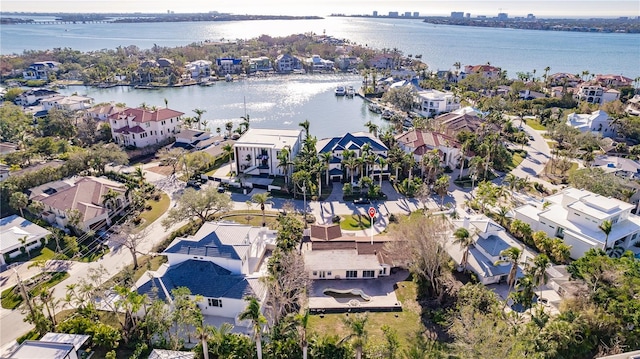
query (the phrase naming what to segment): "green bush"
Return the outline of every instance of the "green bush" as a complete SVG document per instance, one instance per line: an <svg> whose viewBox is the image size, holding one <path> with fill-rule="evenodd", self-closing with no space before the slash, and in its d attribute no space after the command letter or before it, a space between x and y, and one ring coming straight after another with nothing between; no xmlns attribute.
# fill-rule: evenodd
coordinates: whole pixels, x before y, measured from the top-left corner
<svg viewBox="0 0 640 359"><path fill-rule="evenodd" d="M332 223L340 223L341 219L342 218L338 215L334 216L332 219Z"/></svg>

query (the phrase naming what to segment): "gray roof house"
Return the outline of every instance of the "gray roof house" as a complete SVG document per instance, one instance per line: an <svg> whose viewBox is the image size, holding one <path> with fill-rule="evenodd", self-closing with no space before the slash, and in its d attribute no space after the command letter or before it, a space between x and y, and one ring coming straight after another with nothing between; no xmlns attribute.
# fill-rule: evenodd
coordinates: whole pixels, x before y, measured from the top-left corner
<svg viewBox="0 0 640 359"><path fill-rule="evenodd" d="M382 176L389 176L388 165L381 169L378 164L380 158L386 159L388 154L388 149L384 143L370 133L366 132L358 132L356 133L347 133L341 137L326 138L318 141L316 147L319 156L324 153L330 152L333 156L329 164L329 174L332 179L342 179L347 169L342 163L344 151L348 151L355 152L356 158L361 157L367 153L375 157L375 163L371 169L373 177ZM362 172L355 175L362 176Z"/></svg>
<svg viewBox="0 0 640 359"><path fill-rule="evenodd" d="M52 232L17 215L13 215L0 219L0 269L6 265L5 258L13 258L21 254L20 248L24 246L26 250L32 250L38 248L43 244L41 239L45 240ZM22 240L25 240L25 245L22 244Z"/></svg>

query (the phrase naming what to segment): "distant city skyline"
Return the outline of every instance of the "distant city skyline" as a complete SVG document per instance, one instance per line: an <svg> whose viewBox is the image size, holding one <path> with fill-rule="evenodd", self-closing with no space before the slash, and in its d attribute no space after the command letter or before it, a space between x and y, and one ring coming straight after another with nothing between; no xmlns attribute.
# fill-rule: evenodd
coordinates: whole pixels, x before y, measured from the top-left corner
<svg viewBox="0 0 640 359"><path fill-rule="evenodd" d="M213 2L209 0L194 0L186 2L176 2L172 0L115 0L111 1L101 0L0 0L0 9L4 12L55 12L78 13L166 13L170 11L177 13L198 13L214 11L237 14L266 15L308 15L325 16L336 13L348 15L370 15L376 10L380 16L386 16L391 10L400 14L418 12L420 16L448 16L452 11L468 13L473 17L480 15L485 16L496 16L500 12L509 14L509 17L521 17L531 13L538 17L633 17L640 16L640 1L636 0L583 0L543 1L529 0L489 1L451 0L447 1L435 0L403 0L399 1L379 0L320 0L312 2L304 2L289 0L238 0L230 2Z"/></svg>

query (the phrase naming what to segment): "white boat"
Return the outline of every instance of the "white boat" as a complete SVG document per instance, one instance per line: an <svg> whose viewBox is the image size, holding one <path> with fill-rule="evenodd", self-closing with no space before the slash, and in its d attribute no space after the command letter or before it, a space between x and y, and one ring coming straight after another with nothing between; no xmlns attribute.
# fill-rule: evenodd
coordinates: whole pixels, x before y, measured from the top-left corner
<svg viewBox="0 0 640 359"><path fill-rule="evenodd" d="M225 79L226 82L232 82L233 80L233 76L232 78L231 74L226 74Z"/></svg>
<svg viewBox="0 0 640 359"><path fill-rule="evenodd" d="M346 96L349 97L353 97L355 94L355 88L354 90L353 86L348 86L346 90Z"/></svg>
<svg viewBox="0 0 640 359"><path fill-rule="evenodd" d="M346 90L344 86L337 86L335 90L335 95L338 96L345 96L346 92Z"/></svg>
<svg viewBox="0 0 640 359"><path fill-rule="evenodd" d="M368 107L369 111L380 114L381 112L382 114L382 109L378 104L374 102L370 102L368 105Z"/></svg>

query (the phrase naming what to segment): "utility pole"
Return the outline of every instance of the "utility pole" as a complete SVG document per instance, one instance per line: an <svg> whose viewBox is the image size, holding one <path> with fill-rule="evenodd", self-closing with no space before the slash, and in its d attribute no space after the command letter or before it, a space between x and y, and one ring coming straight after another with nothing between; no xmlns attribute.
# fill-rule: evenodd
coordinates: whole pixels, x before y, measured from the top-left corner
<svg viewBox="0 0 640 359"><path fill-rule="evenodd" d="M17 269L13 268L15 274L16 274L18 285L20 288L23 299L26 302L30 312L32 316L32 318L35 318L35 312L27 292L19 275Z"/></svg>

